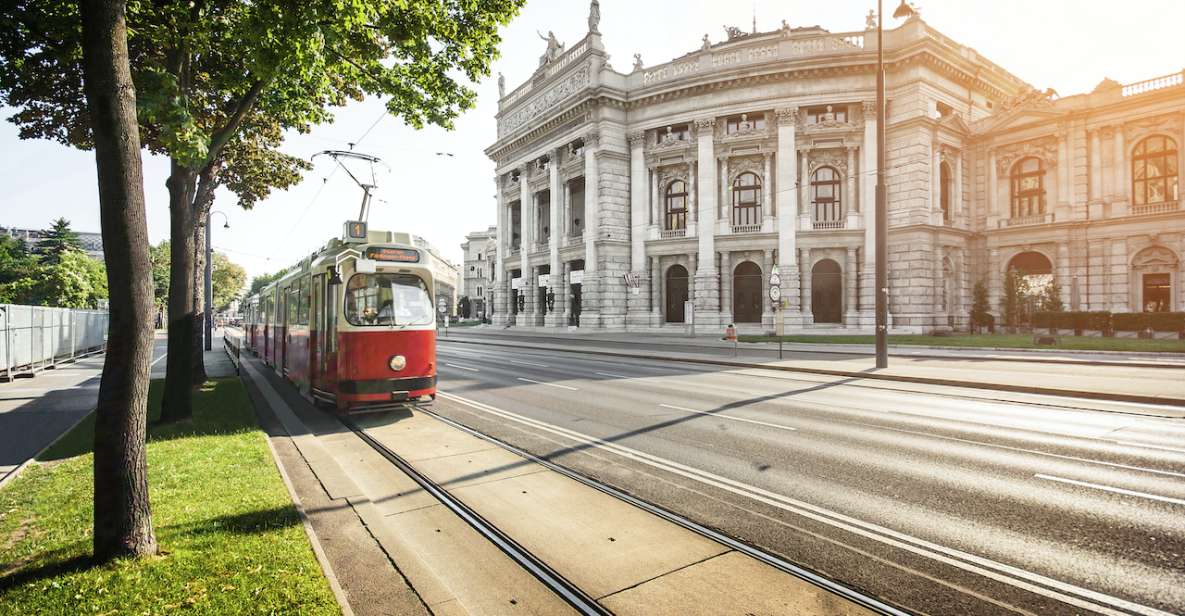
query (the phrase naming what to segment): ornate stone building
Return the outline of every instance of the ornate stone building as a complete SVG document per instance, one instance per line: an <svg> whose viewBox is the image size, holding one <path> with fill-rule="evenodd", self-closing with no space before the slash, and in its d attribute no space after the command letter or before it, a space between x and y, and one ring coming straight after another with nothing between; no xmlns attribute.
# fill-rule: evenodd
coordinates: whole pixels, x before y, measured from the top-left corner
<svg viewBox="0 0 1185 616"><path fill-rule="evenodd" d="M747 33L727 27L727 41L703 44L673 61L647 68L637 55L628 75L612 69L592 15L589 34L567 49L551 36L537 71L522 85L500 94L497 142L485 151L496 162L497 230L493 276L493 320L500 324L642 329L682 327L693 311L695 323L709 329L729 323L768 328L775 318L767 289L771 272L778 272L788 328L871 328L873 322L874 202L876 165L875 36L864 32L833 33L816 26ZM1181 282L1185 221L1178 184L1179 146L1185 142L1185 72L1126 86L1105 80L1090 94L1064 97L1043 93L915 17L884 33L887 80L887 169L890 325L900 332L966 327L973 284L987 282L995 312L1006 268L1057 281L1067 308L1118 311L1185 308L1185 286Z"/></svg>
<svg viewBox="0 0 1185 616"><path fill-rule="evenodd" d="M487 316L488 306L492 305L493 290L491 283L495 275L492 268L496 255L496 228L492 226L486 230L473 232L467 235L461 246L463 257L462 285L460 295L469 299L471 318L483 318Z"/></svg>

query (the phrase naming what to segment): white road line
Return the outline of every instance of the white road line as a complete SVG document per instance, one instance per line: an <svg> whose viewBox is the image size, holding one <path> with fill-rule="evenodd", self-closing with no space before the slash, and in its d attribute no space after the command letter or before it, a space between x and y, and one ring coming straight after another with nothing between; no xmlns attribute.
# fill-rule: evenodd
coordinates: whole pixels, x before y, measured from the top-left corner
<svg viewBox="0 0 1185 616"><path fill-rule="evenodd" d="M797 431L798 429L794 427L756 420L726 415L718 413L702 411L688 408L665 404L659 404L660 407L667 408L684 412L699 414L718 418L764 426L789 431Z"/></svg>
<svg viewBox="0 0 1185 616"><path fill-rule="evenodd" d="M574 391L578 391L578 388L560 384L543 382L535 380L519 377L517 377L518 380L531 383L555 387L569 390Z"/></svg>
<svg viewBox="0 0 1185 616"><path fill-rule="evenodd" d="M1035 478L1075 485L1120 494L1181 505L1185 505L1185 499L1176 498L1135 491L1131 490L1098 484L1051 476L1042 474L1034 474Z"/></svg>
<svg viewBox="0 0 1185 616"><path fill-rule="evenodd" d="M523 416L446 392L438 392L441 397L471 406L480 410L594 447L609 451L630 459L788 511L795 514L1007 584L1084 609L1112 616L1122 616L1133 613L1149 616L1171 616L1170 613L1048 577L960 550L944 546L872 523L861 520L783 495L637 450Z"/></svg>
<svg viewBox="0 0 1185 616"><path fill-rule="evenodd" d="M1185 449L1136 442L1130 441L1123 441L1107 439L1101 439L1121 445L1167 451L1185 454Z"/></svg>
<svg viewBox="0 0 1185 616"><path fill-rule="evenodd" d="M543 364L532 362L521 361L515 360L507 360L509 363L523 365L527 365L539 367L548 367L548 364Z"/></svg>
<svg viewBox="0 0 1185 616"><path fill-rule="evenodd" d="M150 367L150 368L154 366L166 357L167 357L167 353L164 353L159 357L151 362Z"/></svg>
<svg viewBox="0 0 1185 616"><path fill-rule="evenodd" d="M465 366L449 363L446 362L444 365L451 367L469 371L476 372L480 372L480 370L476 368Z"/></svg>
<svg viewBox="0 0 1185 616"><path fill-rule="evenodd" d="M624 379L633 378L627 376L610 373L600 372L595 372L595 374L614 378L620 378Z"/></svg>

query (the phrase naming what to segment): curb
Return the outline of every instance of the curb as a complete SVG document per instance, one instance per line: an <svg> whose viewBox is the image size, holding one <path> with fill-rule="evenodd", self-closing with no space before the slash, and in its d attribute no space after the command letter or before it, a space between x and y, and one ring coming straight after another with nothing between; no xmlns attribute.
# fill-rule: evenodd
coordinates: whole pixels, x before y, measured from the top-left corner
<svg viewBox="0 0 1185 616"><path fill-rule="evenodd" d="M785 366L704 358L666 356L598 350L531 346L501 342L481 342L470 340L453 339L452 342L518 348L544 348L555 351L663 361L676 361L690 363L824 375L955 387L992 390L1016 393L1057 396L1105 401L1174 406L1185 408L1185 398L1165 398L1154 396L1129 395L1042 387L1011 385L903 375L894 375L815 368Z"/></svg>
<svg viewBox="0 0 1185 616"><path fill-rule="evenodd" d="M68 434L78 427L81 423L94 414L96 409L92 408L57 436L53 440L0 479L0 489L2 489L19 475L29 466L47 451L54 446Z"/></svg>

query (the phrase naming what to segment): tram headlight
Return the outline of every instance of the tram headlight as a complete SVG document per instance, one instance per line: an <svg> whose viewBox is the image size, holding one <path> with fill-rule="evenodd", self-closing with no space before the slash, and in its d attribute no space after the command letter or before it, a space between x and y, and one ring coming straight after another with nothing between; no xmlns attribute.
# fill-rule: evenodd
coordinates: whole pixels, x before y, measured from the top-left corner
<svg viewBox="0 0 1185 616"><path fill-rule="evenodd" d="M406 366L406 358L402 355L397 355L392 357L389 361L389 367L394 371L399 371L403 370Z"/></svg>

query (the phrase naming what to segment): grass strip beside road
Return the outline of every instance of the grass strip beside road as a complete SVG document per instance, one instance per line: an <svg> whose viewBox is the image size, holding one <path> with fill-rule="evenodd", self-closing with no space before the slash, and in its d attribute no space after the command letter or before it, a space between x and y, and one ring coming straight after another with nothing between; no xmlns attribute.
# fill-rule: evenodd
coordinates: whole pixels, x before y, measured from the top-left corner
<svg viewBox="0 0 1185 616"><path fill-rule="evenodd" d="M149 481L153 520L161 556L138 560L120 560L95 567L90 560L93 511L92 456L93 417L84 420L0 493L0 614L166 614L185 609L204 614L260 613L341 614L256 421L245 388L237 378L207 381L195 394L193 421L149 429L148 451ZM152 382L149 409L158 409L163 381Z"/></svg>
<svg viewBox="0 0 1185 616"><path fill-rule="evenodd" d="M1058 336L1056 345L1041 345L1035 343L1033 335L962 335L942 336L920 335L888 335L888 345L966 348L982 348L1049 349L1091 351L1154 352L1185 353L1185 341L1075 336ZM781 337L783 342L794 343L848 345L873 345L876 338L872 335L786 335ZM742 342L777 342L779 337L760 335L742 335L737 338Z"/></svg>

